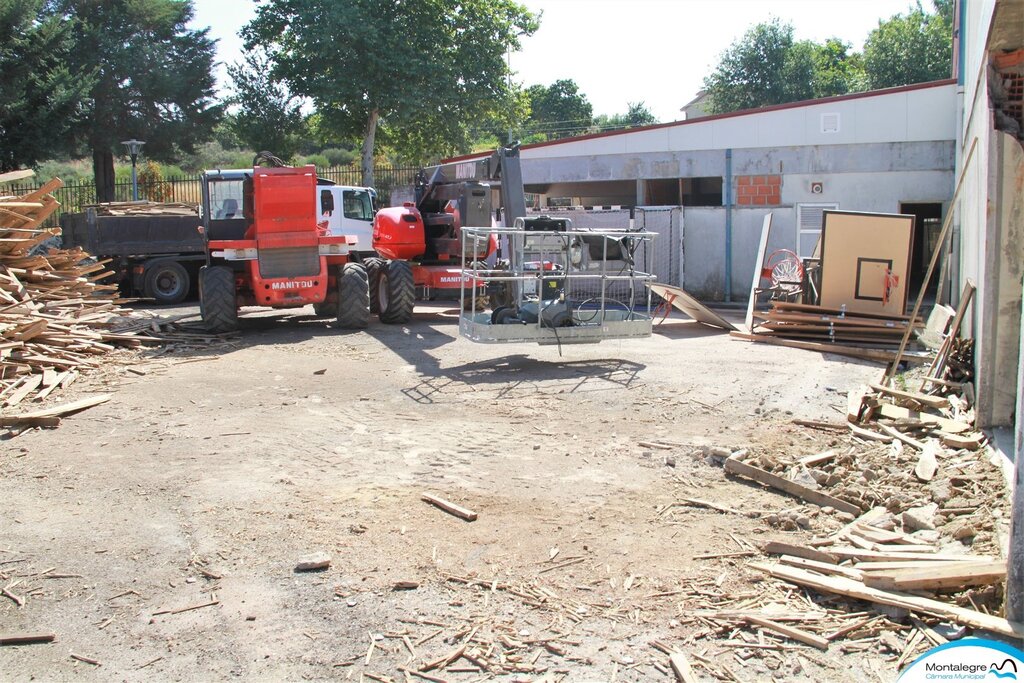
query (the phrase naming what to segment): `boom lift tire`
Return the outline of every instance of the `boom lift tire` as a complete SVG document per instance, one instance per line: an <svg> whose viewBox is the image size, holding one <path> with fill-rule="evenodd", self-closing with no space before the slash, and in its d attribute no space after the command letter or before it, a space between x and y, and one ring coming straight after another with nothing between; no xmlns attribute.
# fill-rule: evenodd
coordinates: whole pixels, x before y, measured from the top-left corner
<svg viewBox="0 0 1024 683"><path fill-rule="evenodd" d="M377 285L379 314L381 321L387 324L404 324L409 322L412 318L415 301L415 283L412 268L408 262L399 260L390 260L385 262L381 269Z"/></svg>
<svg viewBox="0 0 1024 683"><path fill-rule="evenodd" d="M369 288L367 272L363 265L356 263L345 263L337 273L337 323L339 328L346 329L364 329L368 327L370 320L370 305Z"/></svg>
<svg viewBox="0 0 1024 683"><path fill-rule="evenodd" d="M370 306L370 310L372 314L380 314L378 294L378 280L382 269L385 263L384 259L376 257L370 257L363 260L363 264L367 272L369 286Z"/></svg>
<svg viewBox="0 0 1024 683"><path fill-rule="evenodd" d="M230 268L222 266L203 266L199 273L199 293L201 316L204 323L211 332L218 333L230 332L238 329L238 313L234 272Z"/></svg>
<svg viewBox="0 0 1024 683"><path fill-rule="evenodd" d="M151 263L147 268L144 289L144 294L148 297L152 297L159 304L169 305L179 303L185 299L189 292L190 282L188 271L178 262L166 259Z"/></svg>

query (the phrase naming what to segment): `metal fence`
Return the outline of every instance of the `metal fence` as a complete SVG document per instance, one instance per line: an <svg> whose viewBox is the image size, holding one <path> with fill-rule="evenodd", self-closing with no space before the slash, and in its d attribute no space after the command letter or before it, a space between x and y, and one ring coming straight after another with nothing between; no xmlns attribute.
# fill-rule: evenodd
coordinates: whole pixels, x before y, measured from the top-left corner
<svg viewBox="0 0 1024 683"><path fill-rule="evenodd" d="M198 204L201 200L201 174L168 177L160 181L139 183L139 199L163 202L189 202ZM58 226L61 213L74 213L83 211L85 206L97 203L95 186L91 179L70 181L53 193L60 205L57 211L47 219L44 227ZM375 185L380 197L386 202L392 190L400 186L413 184L418 167L404 166L382 166L375 169ZM357 166L317 168L318 176L343 185L361 185L361 172ZM42 183L16 183L0 185L0 196L15 196L29 193L37 189ZM130 181L117 181L114 188L115 201L132 201L132 186Z"/></svg>

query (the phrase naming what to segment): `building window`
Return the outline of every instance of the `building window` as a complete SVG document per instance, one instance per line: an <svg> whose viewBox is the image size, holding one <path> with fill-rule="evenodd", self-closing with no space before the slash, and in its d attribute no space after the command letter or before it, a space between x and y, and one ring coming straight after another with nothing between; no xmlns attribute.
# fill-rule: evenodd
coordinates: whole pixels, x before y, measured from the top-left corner
<svg viewBox="0 0 1024 683"><path fill-rule="evenodd" d="M811 204L797 204L798 241L798 253L803 258L818 258L817 250L821 233L823 213L826 210L838 210L839 206L837 203L815 203Z"/></svg>
<svg viewBox="0 0 1024 683"><path fill-rule="evenodd" d="M695 177L690 178L656 179L646 181L646 204L653 206L689 206L698 207L723 206L723 179L719 177Z"/></svg>

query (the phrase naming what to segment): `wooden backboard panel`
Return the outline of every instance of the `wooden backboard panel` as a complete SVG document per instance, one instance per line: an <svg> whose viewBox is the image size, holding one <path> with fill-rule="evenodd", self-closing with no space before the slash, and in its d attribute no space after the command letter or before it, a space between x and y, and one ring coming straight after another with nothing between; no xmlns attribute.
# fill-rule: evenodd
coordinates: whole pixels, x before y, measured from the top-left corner
<svg viewBox="0 0 1024 683"><path fill-rule="evenodd" d="M848 312L881 313L892 315L904 315L908 292L914 224L914 216L910 215L828 211L824 213L821 241L821 306L836 309L844 306Z"/></svg>

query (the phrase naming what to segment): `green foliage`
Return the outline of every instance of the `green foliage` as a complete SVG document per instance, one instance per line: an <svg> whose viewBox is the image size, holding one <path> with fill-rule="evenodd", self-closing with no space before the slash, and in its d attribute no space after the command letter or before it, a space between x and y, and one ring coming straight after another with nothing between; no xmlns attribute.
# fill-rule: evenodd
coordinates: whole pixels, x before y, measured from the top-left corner
<svg viewBox="0 0 1024 683"><path fill-rule="evenodd" d="M137 170L137 180L140 199L146 199L150 201L163 202L169 201L172 195L170 186L166 183L161 166L153 160L148 160Z"/></svg>
<svg viewBox="0 0 1024 683"><path fill-rule="evenodd" d="M758 24L748 29L742 38L733 44L724 52L716 69L704 81L705 90L710 95L710 109L712 113L718 113L769 106L813 97L811 78L813 71L813 51L807 43L793 43L793 25L781 23L777 18L769 22Z"/></svg>
<svg viewBox="0 0 1024 683"><path fill-rule="evenodd" d="M828 39L821 45L812 43L814 66L812 80L813 96L817 98L833 96L862 91L867 89L867 80L864 72L863 59L860 54L850 52L851 46L834 37Z"/></svg>
<svg viewBox="0 0 1024 683"><path fill-rule="evenodd" d="M36 166L47 159L70 151L68 144L72 132L83 118L85 106L83 99L96 77L95 65L74 65L69 63L74 50L76 23L49 12L44 0L0 0L0 71L3 75L3 85L0 89L0 172L27 166Z"/></svg>
<svg viewBox="0 0 1024 683"><path fill-rule="evenodd" d="M326 168L332 165L327 157L322 154L311 154L300 158L295 161L296 166L301 166L311 164L319 168Z"/></svg>
<svg viewBox="0 0 1024 683"><path fill-rule="evenodd" d="M710 96L710 112L717 113L756 108L800 100L833 96L862 91L948 78L951 72L953 0L934 0L935 14L929 14L922 9L920 2L905 15L897 15L879 24L868 37L863 54L852 52L850 45L833 36L821 44L810 41L793 41L793 27L776 19L752 27L723 54L714 72L703 80L705 89Z"/></svg>
<svg viewBox="0 0 1024 683"><path fill-rule="evenodd" d="M398 146L409 156L444 155L468 149L474 131L490 123L514 120L517 102L504 55L520 48L519 36L532 34L538 26L535 16L511 0L270 0L258 6L256 16L242 31L247 50L266 45L273 63L272 76L286 83L292 93L312 100L321 119L317 125L324 139L363 139L364 182L372 182L372 161L378 122L382 130L382 141Z"/></svg>
<svg viewBox="0 0 1024 683"><path fill-rule="evenodd" d="M590 128L591 132L597 132L635 127L655 124L659 122L646 106L644 102L627 103L628 110L625 114L599 115L594 118L593 124Z"/></svg>
<svg viewBox="0 0 1024 683"><path fill-rule="evenodd" d="M208 36L208 29L194 30L187 27L194 15L192 0L52 0L52 16L71 18L74 23L74 49L66 61L69 67L80 73L95 70L98 74L83 103L86 109L85 123L75 129L80 151L122 152L120 141L130 138L145 140L144 154L147 158L171 159L179 149L187 151L209 138L221 115L221 106L214 103L215 85L212 70L216 44Z"/></svg>
<svg viewBox="0 0 1024 683"><path fill-rule="evenodd" d="M586 131L592 123L593 109L585 95L580 92L577 84L571 79L556 80L551 86L535 85L531 86L525 91L529 101L530 116L526 121L524 133L528 135L543 133L546 139L556 139L576 135Z"/></svg>
<svg viewBox="0 0 1024 683"><path fill-rule="evenodd" d="M227 71L232 80L233 95L228 103L238 107L226 124L242 145L252 149L268 150L287 162L299 149L302 139L309 134L301 109L302 103L300 99L290 94L284 84L272 78L270 59L261 51L252 51L247 54L243 62L228 66Z"/></svg>
<svg viewBox="0 0 1024 683"><path fill-rule="evenodd" d="M353 163L359 156L353 151L348 149L334 148L327 148L322 151L323 156L328 160L330 166L347 166Z"/></svg>
<svg viewBox="0 0 1024 683"><path fill-rule="evenodd" d="M948 0L938 0L934 3L936 14L926 13L919 2L905 15L896 15L886 21L880 21L879 26L870 33L864 47L864 67L870 89L876 89L950 78L952 71L952 3Z"/></svg>

